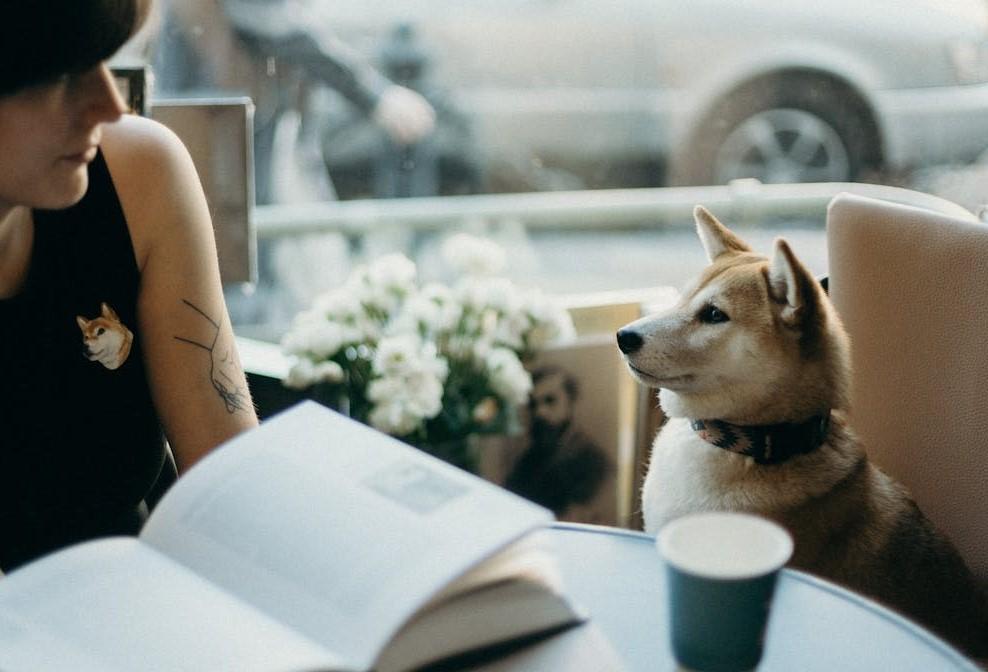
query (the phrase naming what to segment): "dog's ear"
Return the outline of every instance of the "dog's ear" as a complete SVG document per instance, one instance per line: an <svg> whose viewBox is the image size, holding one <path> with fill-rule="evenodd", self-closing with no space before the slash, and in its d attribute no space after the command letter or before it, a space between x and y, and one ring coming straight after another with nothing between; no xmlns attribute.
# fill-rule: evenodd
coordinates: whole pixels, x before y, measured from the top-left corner
<svg viewBox="0 0 988 672"><path fill-rule="evenodd" d="M85 331L90 321L81 316L77 315L76 318L78 326L81 330Z"/></svg>
<svg viewBox="0 0 988 672"><path fill-rule="evenodd" d="M694 209L694 218L699 236L707 255L709 261L713 261L719 256L727 252L750 252L750 247L726 227L701 205L697 205Z"/></svg>
<svg viewBox="0 0 988 672"><path fill-rule="evenodd" d="M780 238L775 240L775 246L768 270L768 281L769 295L778 303L783 305L782 318L785 323L794 327L798 326L812 314L816 312L815 308L816 296L812 285L817 282L812 275L794 254L785 240Z"/></svg>
<svg viewBox="0 0 988 672"><path fill-rule="evenodd" d="M102 301L101 306L101 315L106 319L113 320L111 321L119 322L119 318L113 309L106 303Z"/></svg>

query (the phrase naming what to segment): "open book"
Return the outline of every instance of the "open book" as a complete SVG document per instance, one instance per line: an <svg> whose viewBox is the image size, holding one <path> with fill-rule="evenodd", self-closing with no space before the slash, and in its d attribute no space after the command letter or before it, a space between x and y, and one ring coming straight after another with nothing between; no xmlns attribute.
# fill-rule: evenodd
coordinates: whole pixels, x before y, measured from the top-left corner
<svg viewBox="0 0 988 672"><path fill-rule="evenodd" d="M558 630L583 620L560 590L550 557L526 541L526 534L552 521L550 512L374 430L308 401L221 446L181 478L161 501L138 538L111 538L83 543L28 564L0 580L0 667L4 672L58 670L239 670L375 670L386 672L415 669L424 664Z"/></svg>

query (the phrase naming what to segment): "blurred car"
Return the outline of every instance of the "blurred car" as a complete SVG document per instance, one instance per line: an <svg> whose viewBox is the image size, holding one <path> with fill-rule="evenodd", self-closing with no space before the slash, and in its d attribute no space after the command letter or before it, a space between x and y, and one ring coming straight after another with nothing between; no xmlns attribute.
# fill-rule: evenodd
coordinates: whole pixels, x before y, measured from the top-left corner
<svg viewBox="0 0 988 672"><path fill-rule="evenodd" d="M595 186L616 166L647 165L651 181L678 184L724 183L735 178L754 177L766 182L849 181L886 171L973 161L988 145L988 5L982 0L822 0L816 4L782 0L325 0L326 23L343 39L377 60L386 71L402 58L389 43L398 25L414 38L423 69L412 84L426 87L457 126L443 130L443 113L433 159L476 169L463 190L487 190L499 172L514 173L518 186L502 179L505 188L541 188ZM373 129L330 98L325 151L328 168L345 183L347 169L374 164Z"/></svg>

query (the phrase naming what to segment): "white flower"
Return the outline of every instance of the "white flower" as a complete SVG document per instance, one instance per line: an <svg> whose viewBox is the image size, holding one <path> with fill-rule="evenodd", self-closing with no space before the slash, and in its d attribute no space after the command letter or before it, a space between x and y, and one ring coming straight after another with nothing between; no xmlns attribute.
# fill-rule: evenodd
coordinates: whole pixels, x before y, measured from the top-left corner
<svg viewBox="0 0 988 672"><path fill-rule="evenodd" d="M503 409L510 412L526 401L533 385L519 358L573 330L568 313L540 292L522 291L506 278L490 276L504 263L502 250L489 241L465 235L451 237L444 246L449 260L465 274L453 288L437 284L417 288L415 264L402 255L386 255L356 269L342 288L319 295L311 309L300 313L281 343L285 352L296 358L283 384L300 390L321 383L339 384L358 371L349 382L366 381L366 388L356 391L370 403L367 415L360 418L378 429L397 436L410 436L424 431L428 421L448 411L450 423L467 433L499 421ZM445 399L469 407L469 419L454 417L443 405Z"/></svg>
<svg viewBox="0 0 988 672"><path fill-rule="evenodd" d="M443 386L443 381L440 377L424 373L409 377L406 381L410 394L410 400L409 404L412 410L425 418L431 419L439 415L442 410Z"/></svg>
<svg viewBox="0 0 988 672"><path fill-rule="evenodd" d="M526 309L533 323L527 335L526 344L529 349L538 350L553 342L563 342L572 341L575 337L575 329L570 312L551 298L539 292L533 292L528 298L528 304Z"/></svg>
<svg viewBox="0 0 988 672"><path fill-rule="evenodd" d="M342 383L345 378L345 373L342 367L336 361L324 361L315 365L315 374L317 382Z"/></svg>
<svg viewBox="0 0 988 672"><path fill-rule="evenodd" d="M522 312L515 312L504 315L498 320L494 334L494 340L499 344L517 351L523 349L525 345L525 337L531 325L530 316Z"/></svg>
<svg viewBox="0 0 988 672"><path fill-rule="evenodd" d="M420 292L409 297L400 312L391 322L388 329L388 334L396 334L404 332L415 332L421 335L433 335L450 331L455 328L462 314L462 308L452 297L448 289L439 285L429 285Z"/></svg>
<svg viewBox="0 0 988 672"><path fill-rule="evenodd" d="M374 404L369 417L370 423L377 428L388 433L399 435L408 434L420 427L424 420L436 417L442 409L443 381L425 371L406 376L387 376L375 379L368 385L367 396Z"/></svg>
<svg viewBox="0 0 988 672"><path fill-rule="evenodd" d="M343 289L357 300L368 313L385 320L397 309L408 294L413 291L416 281L416 268L414 263L402 254L389 254L377 258L369 264L358 267L348 280Z"/></svg>
<svg viewBox="0 0 988 672"><path fill-rule="evenodd" d="M330 357L336 354L345 341L345 337L344 330L337 324L329 322L323 322L317 324L311 325L308 335L309 338L308 349L316 358Z"/></svg>
<svg viewBox="0 0 988 672"><path fill-rule="evenodd" d="M509 313L521 308L521 293L509 279L498 277L496 278L467 278L456 287L456 294L466 307L476 309L492 309L502 313Z"/></svg>
<svg viewBox="0 0 988 672"><path fill-rule="evenodd" d="M505 253L502 247L488 239L462 233L451 236L444 241L442 248L442 257L458 274L486 276L493 275L503 270L505 263Z"/></svg>
<svg viewBox="0 0 988 672"><path fill-rule="evenodd" d="M435 376L421 372L407 376L387 376L373 379L368 387L367 398L375 403L387 405L400 403L408 407L412 413L421 418L433 418L441 411L441 402L444 382Z"/></svg>
<svg viewBox="0 0 988 672"><path fill-rule="evenodd" d="M344 381L345 373L341 366L333 361L326 361L315 363L305 358L301 358L295 361L284 381L285 386L294 389L304 389L321 382L338 383Z"/></svg>
<svg viewBox="0 0 988 672"><path fill-rule="evenodd" d="M515 352L506 348L493 348L489 354L485 363L485 368L489 376L492 388L510 403L517 405L526 402L532 387L531 375L524 368Z"/></svg>
<svg viewBox="0 0 988 672"><path fill-rule="evenodd" d="M438 330L444 331L452 329L457 325L463 314L463 307L448 287L435 283L430 283L421 290L419 297L437 306L439 311L436 317L436 326Z"/></svg>
<svg viewBox="0 0 988 672"><path fill-rule="evenodd" d="M367 398L374 403L368 420L372 425L385 432L397 435L407 434L420 427L424 420L436 417L442 410L442 401L445 381L448 374L448 363L438 353L434 343L423 341L414 334L409 333L383 338L373 359L372 368L377 377L368 384Z"/></svg>
<svg viewBox="0 0 988 672"><path fill-rule="evenodd" d="M373 361L373 370L380 375L394 375L416 370L419 365L421 342L414 334L401 334L394 336L386 337L380 342Z"/></svg>
<svg viewBox="0 0 988 672"><path fill-rule="evenodd" d="M379 334L382 328L410 291L414 289L415 265L401 254L383 256L366 265L361 265L354 270L342 287L318 298L313 309L323 311L327 318L370 334Z"/></svg>
<svg viewBox="0 0 988 672"><path fill-rule="evenodd" d="M372 364L374 372L382 376L402 375L406 376L424 374L431 375L443 381L448 373L448 367L445 361L439 354L434 343L422 341L416 334L407 333L387 337L381 340Z"/></svg>
<svg viewBox="0 0 988 672"><path fill-rule="evenodd" d="M377 258L368 266L367 277L367 282L371 285L384 288L405 290L413 286L416 282L417 271L415 263L402 254L395 253L381 256Z"/></svg>
<svg viewBox="0 0 988 672"><path fill-rule="evenodd" d="M414 263L404 255L399 253L380 255L367 264L363 264L354 269L346 284L349 289L358 291L364 288L404 289L415 284L417 271Z"/></svg>
<svg viewBox="0 0 988 672"><path fill-rule="evenodd" d="M302 358L295 361L290 369L288 374L283 380L284 385L292 389L303 389L307 388L313 384L315 379L314 370L314 365L310 360Z"/></svg>
<svg viewBox="0 0 988 672"><path fill-rule="evenodd" d="M411 433L420 427L422 419L408 410L407 406L399 402L377 404L370 412L368 418L370 425L383 432L397 436L403 436Z"/></svg>
<svg viewBox="0 0 988 672"><path fill-rule="evenodd" d="M478 362L485 362L491 351L495 346L494 340L489 337L482 337L474 340L470 339L465 339L465 344L470 349L464 354L464 358L468 355Z"/></svg>
<svg viewBox="0 0 988 672"><path fill-rule="evenodd" d="M367 395L368 399L379 404L390 404L398 402L402 402L408 393L407 386L402 378L393 376L378 378L373 380L368 384Z"/></svg>
<svg viewBox="0 0 988 672"><path fill-rule="evenodd" d="M323 319L314 313L310 312L299 315L292 329L282 338L282 350L291 355L309 355L316 358L327 358L336 354L347 341L347 336L340 324Z"/></svg>

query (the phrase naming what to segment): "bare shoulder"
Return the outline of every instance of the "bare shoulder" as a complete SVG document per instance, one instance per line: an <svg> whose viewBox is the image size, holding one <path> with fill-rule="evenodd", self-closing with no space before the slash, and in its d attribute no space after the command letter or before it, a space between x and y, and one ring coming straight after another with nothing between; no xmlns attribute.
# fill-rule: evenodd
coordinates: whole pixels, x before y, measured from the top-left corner
<svg viewBox="0 0 988 672"><path fill-rule="evenodd" d="M208 221L208 213L198 176L188 151L179 138L165 126L148 118L125 114L119 121L104 126L101 147L129 226L140 266L161 236L180 234L176 227L193 225L197 222Z"/></svg>
<svg viewBox="0 0 988 672"><path fill-rule="evenodd" d="M188 153L181 141L172 131L160 123L151 119L134 115L124 115L116 122L104 125L102 147L110 164L119 166L136 165L148 161L175 161L182 162L188 158Z"/></svg>

